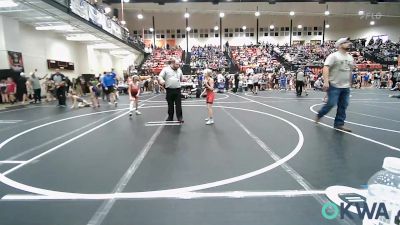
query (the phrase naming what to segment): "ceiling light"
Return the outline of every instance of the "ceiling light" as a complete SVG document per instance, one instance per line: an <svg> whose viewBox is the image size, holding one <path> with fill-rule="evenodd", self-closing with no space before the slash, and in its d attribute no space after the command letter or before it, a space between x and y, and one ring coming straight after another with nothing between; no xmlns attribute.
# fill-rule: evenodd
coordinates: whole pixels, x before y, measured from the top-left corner
<svg viewBox="0 0 400 225"><path fill-rule="evenodd" d="M358 13L358 15L361 15L359 16L364 15L365 12L362 10L361 9Z"/></svg>
<svg viewBox="0 0 400 225"><path fill-rule="evenodd" d="M105 7L107 8L104 8L106 14L110 13L111 12L111 8L109 7Z"/></svg>
<svg viewBox="0 0 400 225"><path fill-rule="evenodd" d="M331 27L329 26L331 25L327 24L326 23L325 28L329 29Z"/></svg>
<svg viewBox="0 0 400 225"><path fill-rule="evenodd" d="M297 27L298 29L302 29L302 25L298 25Z"/></svg>
<svg viewBox="0 0 400 225"><path fill-rule="evenodd" d="M292 16L296 15L295 14L295 12L294 11L290 11L289 15Z"/></svg>
<svg viewBox="0 0 400 225"><path fill-rule="evenodd" d="M126 25L126 21L125 20L121 20L123 21L120 21L122 25Z"/></svg>
<svg viewBox="0 0 400 225"><path fill-rule="evenodd" d="M19 5L11 0L1 0L0 3L0 8L15 7Z"/></svg>
<svg viewBox="0 0 400 225"><path fill-rule="evenodd" d="M138 14L137 17L139 19L143 19L143 15L142 14Z"/></svg>
<svg viewBox="0 0 400 225"><path fill-rule="evenodd" d="M85 33L83 34L79 34L66 36L66 39L70 41L97 41L102 40L98 38L91 34Z"/></svg>
<svg viewBox="0 0 400 225"><path fill-rule="evenodd" d="M275 28L273 24L271 24L269 28L272 30Z"/></svg>
<svg viewBox="0 0 400 225"><path fill-rule="evenodd" d="M218 25L217 27L216 25L214 28L215 31L218 31L219 29Z"/></svg>
<svg viewBox="0 0 400 225"><path fill-rule="evenodd" d="M327 9L324 13L326 16L330 15L330 13Z"/></svg>
<svg viewBox="0 0 400 225"><path fill-rule="evenodd" d="M260 12L258 11L256 11L255 14L256 17L259 17L260 16Z"/></svg>
<svg viewBox="0 0 400 225"><path fill-rule="evenodd" d="M243 26L242 29L245 30L248 28L245 26Z"/></svg>
<svg viewBox="0 0 400 225"><path fill-rule="evenodd" d="M126 3L129 3L130 0L122 0Z"/></svg>
<svg viewBox="0 0 400 225"><path fill-rule="evenodd" d="M220 12L219 17L222 18L226 15L225 14L224 12Z"/></svg>
<svg viewBox="0 0 400 225"><path fill-rule="evenodd" d="M150 28L150 30L149 28L150 32L154 32L154 28Z"/></svg>
<svg viewBox="0 0 400 225"><path fill-rule="evenodd" d="M189 0L182 0L183 2L187 2Z"/></svg>
<svg viewBox="0 0 400 225"><path fill-rule="evenodd" d="M185 18L189 18L190 16L190 14L186 12L184 15Z"/></svg>
<svg viewBox="0 0 400 225"><path fill-rule="evenodd" d="M375 25L375 21L370 21L370 25Z"/></svg>
<svg viewBox="0 0 400 225"><path fill-rule="evenodd" d="M188 32L192 31L191 30L191 27L187 27L186 30Z"/></svg>

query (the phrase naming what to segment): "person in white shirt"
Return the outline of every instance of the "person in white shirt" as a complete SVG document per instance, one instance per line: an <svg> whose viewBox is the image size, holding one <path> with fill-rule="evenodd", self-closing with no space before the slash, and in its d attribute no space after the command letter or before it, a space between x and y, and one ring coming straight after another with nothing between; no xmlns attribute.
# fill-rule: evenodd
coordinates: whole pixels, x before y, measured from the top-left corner
<svg viewBox="0 0 400 225"><path fill-rule="evenodd" d="M344 127L346 116L346 110L349 103L350 90L352 77L352 72L355 65L353 57L348 53L350 49L351 45L349 38L342 38L335 42L335 45L338 49L338 51L331 54L327 57L324 66L323 70L324 82L324 89L327 90L328 98L327 103L323 106L316 117L315 122L318 123L322 117L326 115L333 107L337 105L337 111L336 116L334 122L334 128L347 132L351 132L351 130Z"/></svg>
<svg viewBox="0 0 400 225"><path fill-rule="evenodd" d="M180 82L182 82L183 74L180 68L180 61L176 59L171 60L171 64L163 68L159 75L159 81L161 85L165 85L166 93L166 98L168 105L168 116L167 121L173 121L174 115L174 105L176 110L177 120L181 123L185 122L183 120L181 100L181 86Z"/></svg>
<svg viewBox="0 0 400 225"><path fill-rule="evenodd" d="M253 94L258 94L258 92L260 85L259 86L260 75L258 74L254 74L252 77L253 87L253 91L252 89Z"/></svg>
<svg viewBox="0 0 400 225"><path fill-rule="evenodd" d="M303 70L300 68L299 68L296 75L296 90L297 96L301 96L304 84L305 75L304 74Z"/></svg>

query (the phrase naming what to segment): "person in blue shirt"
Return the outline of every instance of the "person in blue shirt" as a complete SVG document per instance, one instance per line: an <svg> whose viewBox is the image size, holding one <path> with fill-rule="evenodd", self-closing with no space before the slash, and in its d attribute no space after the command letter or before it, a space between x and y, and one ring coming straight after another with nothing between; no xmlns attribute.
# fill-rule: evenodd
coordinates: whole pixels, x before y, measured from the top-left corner
<svg viewBox="0 0 400 225"><path fill-rule="evenodd" d="M116 108L118 103L116 100L115 95L116 76L116 75L113 68L112 71L112 72L105 74L105 75L102 80L102 85L106 94L108 99L110 99L109 105L110 104L114 104Z"/></svg>
<svg viewBox="0 0 400 225"><path fill-rule="evenodd" d="M285 73L282 73L280 77L280 89L282 89L286 90L287 78Z"/></svg>

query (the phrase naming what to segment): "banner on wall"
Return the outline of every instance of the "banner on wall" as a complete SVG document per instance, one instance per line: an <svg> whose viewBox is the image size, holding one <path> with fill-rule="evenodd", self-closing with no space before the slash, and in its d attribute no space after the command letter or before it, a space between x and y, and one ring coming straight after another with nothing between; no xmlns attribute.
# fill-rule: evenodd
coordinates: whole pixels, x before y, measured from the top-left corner
<svg viewBox="0 0 400 225"><path fill-rule="evenodd" d="M121 39L122 39L122 34L121 27L113 21L111 23L112 34L117 37Z"/></svg>
<svg viewBox="0 0 400 225"><path fill-rule="evenodd" d="M102 21L104 21L102 17L104 17L105 16L101 13L94 7L90 5L89 5L88 9L89 13L89 21L96 25L100 27L102 27L104 22Z"/></svg>
<svg viewBox="0 0 400 225"><path fill-rule="evenodd" d="M23 64L22 53L18 52L8 51L8 56L10 67L13 71L18 72L23 72L24 70Z"/></svg>
<svg viewBox="0 0 400 225"><path fill-rule="evenodd" d="M112 22L111 18L107 17L105 17L104 20L103 29L109 33L113 33L112 32L111 24Z"/></svg>
<svg viewBox="0 0 400 225"><path fill-rule="evenodd" d="M71 0L70 3L70 7L72 12L83 18L87 20L89 20L89 3L84 0Z"/></svg>

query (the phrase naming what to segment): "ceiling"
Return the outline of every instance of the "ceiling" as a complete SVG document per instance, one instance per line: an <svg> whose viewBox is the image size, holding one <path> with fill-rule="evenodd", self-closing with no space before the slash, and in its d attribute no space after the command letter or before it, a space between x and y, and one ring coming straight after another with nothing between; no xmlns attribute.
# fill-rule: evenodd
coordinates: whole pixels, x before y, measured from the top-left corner
<svg viewBox="0 0 400 225"><path fill-rule="evenodd" d="M251 2L263 2L273 4L281 2L287 2L285 3L296 2L317 2L321 3L338 2L370 2L374 4L381 2L399 2L399 0L187 0L187 2L203 3L208 2L213 4L226 3L230 3L234 2L238 3ZM155 3L159 4L172 3L182 3L182 0L129 0L130 3ZM122 1L118 0L103 0L103 2L108 3L119 3Z"/></svg>
<svg viewBox="0 0 400 225"><path fill-rule="evenodd" d="M129 46L94 27L85 22L82 21L48 4L41 0L14 0L19 6L8 8L0 8L0 15L17 20L22 23L28 25L35 27L56 26L64 26L68 25L72 27L72 29L64 30L52 30L52 32L58 33L63 36L78 34L88 33L100 39L99 41L90 41L90 43L110 43L133 52L138 53L136 50ZM89 41L81 41L85 42L89 43Z"/></svg>

